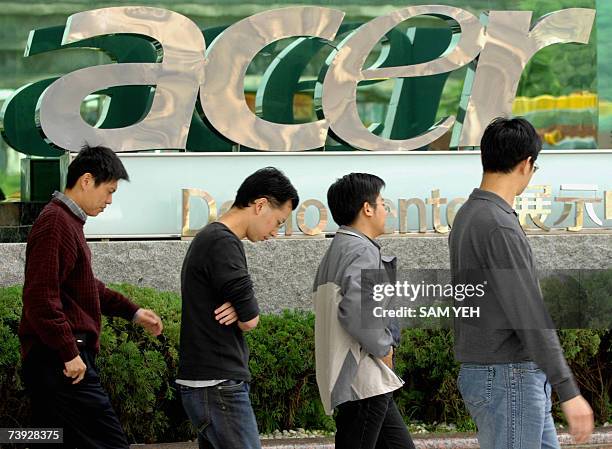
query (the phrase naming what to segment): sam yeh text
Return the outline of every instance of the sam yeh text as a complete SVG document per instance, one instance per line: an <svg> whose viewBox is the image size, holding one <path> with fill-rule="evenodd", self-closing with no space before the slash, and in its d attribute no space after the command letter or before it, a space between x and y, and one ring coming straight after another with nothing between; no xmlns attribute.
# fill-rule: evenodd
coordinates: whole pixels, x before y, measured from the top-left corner
<svg viewBox="0 0 612 449"><path fill-rule="evenodd" d="M383 307L375 307L373 310L374 317L379 318L460 318L480 318L480 307L470 307L464 306L456 307L452 306L442 307L427 306L415 307L409 307L403 306L403 307L387 309Z"/></svg>

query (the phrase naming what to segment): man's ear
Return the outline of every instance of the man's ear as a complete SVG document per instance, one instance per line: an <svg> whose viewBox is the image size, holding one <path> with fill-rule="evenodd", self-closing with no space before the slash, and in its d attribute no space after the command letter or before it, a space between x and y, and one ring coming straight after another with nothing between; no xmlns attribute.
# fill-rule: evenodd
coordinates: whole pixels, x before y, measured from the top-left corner
<svg viewBox="0 0 612 449"><path fill-rule="evenodd" d="M257 216L258 215L262 212L263 208L267 202L268 201L267 198L259 198L253 202L255 208L255 212Z"/></svg>
<svg viewBox="0 0 612 449"><path fill-rule="evenodd" d="M520 176L524 176L529 173L526 171L529 167L530 169L530 159L529 157L523 160L522 160L518 163L517 163L512 172L513 173Z"/></svg>
<svg viewBox="0 0 612 449"><path fill-rule="evenodd" d="M371 204L367 201L363 203L362 209L365 215L369 217L370 217L374 215L374 210Z"/></svg>
<svg viewBox="0 0 612 449"><path fill-rule="evenodd" d="M87 190L88 188L92 188L95 184L95 180L92 174L88 172L82 175L79 179L78 184L81 186L82 190Z"/></svg>
<svg viewBox="0 0 612 449"><path fill-rule="evenodd" d="M529 175L533 170L533 166L532 157L530 156L522 162L522 174L525 175Z"/></svg>

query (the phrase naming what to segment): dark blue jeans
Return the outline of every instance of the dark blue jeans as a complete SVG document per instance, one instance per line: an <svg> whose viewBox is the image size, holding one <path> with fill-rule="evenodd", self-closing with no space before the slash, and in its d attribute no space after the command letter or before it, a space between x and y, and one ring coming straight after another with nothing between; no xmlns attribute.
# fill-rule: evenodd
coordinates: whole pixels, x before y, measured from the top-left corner
<svg viewBox="0 0 612 449"><path fill-rule="evenodd" d="M257 425L254 413L250 403L248 382L229 380L212 387L195 388L179 385L183 406L191 422L197 430L199 449L260 449L261 447Z"/></svg>
<svg viewBox="0 0 612 449"><path fill-rule="evenodd" d="M64 444L36 444L37 449L47 448L112 449L129 449L129 444L107 394L101 385L94 353L87 349L81 349L80 355L87 368L84 379L76 384L72 384L72 380L63 374L64 364L54 350L42 346L35 346L28 354L23 364L22 377L31 399L32 409L32 426L47 428L64 428Z"/></svg>

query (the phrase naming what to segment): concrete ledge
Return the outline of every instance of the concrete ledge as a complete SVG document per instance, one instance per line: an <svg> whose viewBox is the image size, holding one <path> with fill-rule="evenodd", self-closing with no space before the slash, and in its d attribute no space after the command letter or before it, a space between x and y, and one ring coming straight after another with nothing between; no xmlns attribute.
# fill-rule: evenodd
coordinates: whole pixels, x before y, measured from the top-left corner
<svg viewBox="0 0 612 449"><path fill-rule="evenodd" d="M331 240L323 238L283 238L255 244L245 241L248 263L262 311L268 313L275 313L285 309L310 309L312 284L317 267ZM124 283L150 287L165 291L180 292L180 272L183 259L189 245L189 241L112 241L112 242L90 242L96 275L105 282ZM612 233L576 234L566 233L554 235L530 235L529 238L539 269L597 269L612 268ZM431 235L386 237L380 238L384 253L398 257L400 269L445 269L449 268L447 236ZM25 259L25 244L0 244L0 286L22 285Z"/></svg>

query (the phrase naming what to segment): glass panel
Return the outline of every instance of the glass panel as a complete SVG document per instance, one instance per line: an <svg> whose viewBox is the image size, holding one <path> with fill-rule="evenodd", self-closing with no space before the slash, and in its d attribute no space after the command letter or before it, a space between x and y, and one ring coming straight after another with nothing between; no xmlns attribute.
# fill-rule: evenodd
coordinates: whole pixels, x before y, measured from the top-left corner
<svg viewBox="0 0 612 449"><path fill-rule="evenodd" d="M589 44L558 44L547 47L536 53L523 71L512 108L513 115L524 115L536 126L545 143L545 148L558 149L610 148L612 137L612 72L609 41L606 37L612 30L612 3L606 0L483 0L448 1L437 0L433 3L463 8L478 17L488 10L512 11L533 11L531 26L542 16L561 9L575 7L598 9ZM267 46L251 62L245 80L245 96L249 108L267 120L280 123L305 123L317 120L315 85L325 61L344 37L359 25L401 7L425 4L422 0L355 0L344 2L320 1L301 3L341 9L346 13L341 32L333 43L314 42L298 46L298 39L284 39ZM63 75L80 68L113 62L107 53L93 49L75 49L43 52L23 58L30 30L64 25L69 14L117 4L109 2L67 1L60 4L38 1L0 2L3 12L0 18L0 106L17 89L29 83ZM466 66L451 73L420 78L384 80L360 83L357 94L358 111L363 124L378 135L394 139L405 139L424 132L441 118L451 115L462 117L460 102L463 95L466 101L465 80L471 73ZM387 60L387 65L406 65L435 59L450 43L450 27L440 19L422 16L400 24L376 45L366 61L366 66L380 62L389 51L408 45ZM245 3L241 0L219 0L198 4L144 1L139 4L166 8L185 15L205 31L208 44L223 28L251 15L269 9L268 2ZM308 61L297 68L298 76L288 70L286 76L294 77L292 90L268 80L270 64L293 47ZM18 190L19 155L0 140L0 187L8 197ZM187 150L207 151L198 142L214 142L210 148L232 151L232 146L204 128L197 130L194 124ZM97 123L108 108L108 96L89 96L83 107L83 115L89 123ZM431 150L448 150L452 145L451 132L424 148ZM325 150L352 150L328 138ZM145 101L130 119L136 120L148 106ZM291 0L279 0L274 5L295 5ZM268 82L265 93L261 86Z"/></svg>

